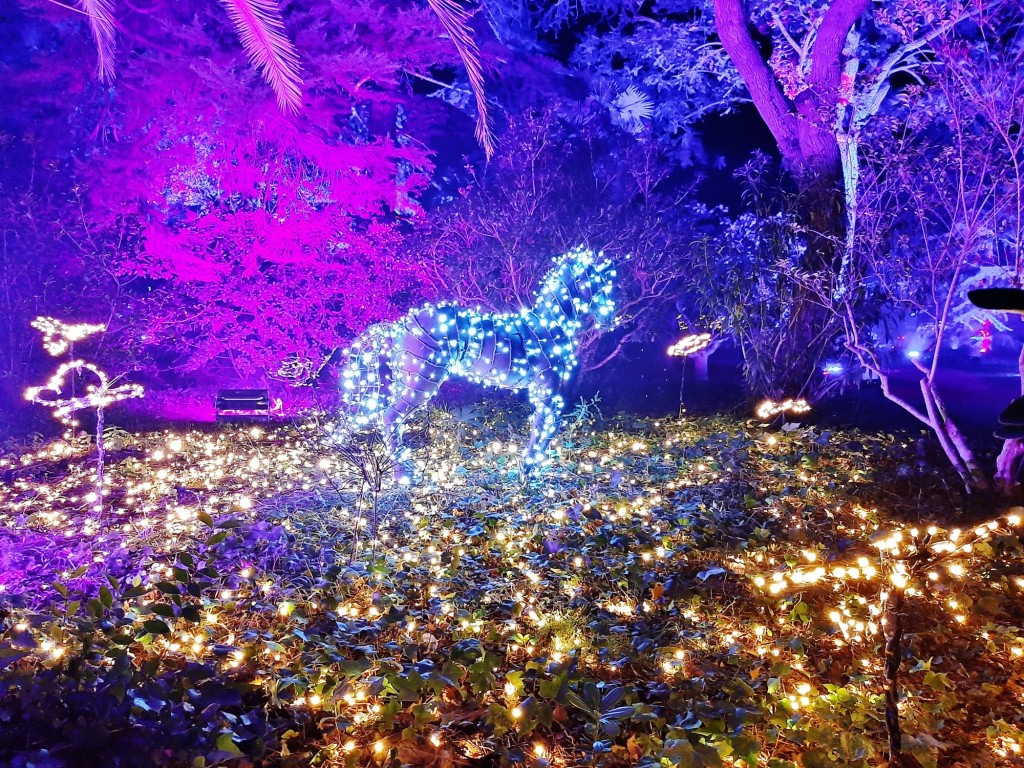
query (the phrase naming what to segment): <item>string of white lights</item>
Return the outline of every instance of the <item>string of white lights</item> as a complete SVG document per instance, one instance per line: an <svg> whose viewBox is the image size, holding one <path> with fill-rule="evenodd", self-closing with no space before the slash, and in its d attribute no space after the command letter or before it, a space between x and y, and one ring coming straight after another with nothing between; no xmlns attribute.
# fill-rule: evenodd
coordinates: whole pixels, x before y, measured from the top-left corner
<svg viewBox="0 0 1024 768"><path fill-rule="evenodd" d="M42 332L44 349L52 356L59 356L69 350L72 344L96 333L105 332L106 324L95 324L85 323L69 324L55 318L42 316L36 318L32 321L31 326Z"/></svg>

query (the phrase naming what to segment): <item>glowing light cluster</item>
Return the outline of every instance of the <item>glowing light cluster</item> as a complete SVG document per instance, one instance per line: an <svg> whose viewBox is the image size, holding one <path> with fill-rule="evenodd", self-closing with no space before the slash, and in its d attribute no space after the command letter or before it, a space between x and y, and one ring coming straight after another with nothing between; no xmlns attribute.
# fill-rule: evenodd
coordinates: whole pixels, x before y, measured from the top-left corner
<svg viewBox="0 0 1024 768"><path fill-rule="evenodd" d="M970 557L978 547L994 536L1009 533L1023 525L1024 519L1018 510L978 525L966 532L957 528L947 531L931 525L923 531L915 527L875 532L872 537L874 556L860 555L846 561L825 566L817 564L817 554L812 550L805 551L804 558L809 565L755 576L753 580L756 587L773 595L782 596L817 584L830 585L840 598L838 606L829 612L828 617L837 628L844 641L850 643L878 636L887 624L886 612L891 592L896 591L912 597L937 589L953 595L950 586L964 579L971 570ZM956 623L965 624L968 618L956 597L949 596L943 601ZM848 590L857 584L874 585L878 595L872 598Z"/></svg>
<svg viewBox="0 0 1024 768"><path fill-rule="evenodd" d="M62 355L70 349L71 345L92 335L106 331L106 325L85 323L69 324L55 318L42 316L36 318L32 321L31 326L42 332L44 349L52 356Z"/></svg>
<svg viewBox="0 0 1024 768"><path fill-rule="evenodd" d="M702 333L692 334L684 337L668 348L667 352L670 356L685 357L691 356L700 352L705 349L711 344L712 338L712 333Z"/></svg>
<svg viewBox="0 0 1024 768"><path fill-rule="evenodd" d="M798 415L810 412L811 408L807 401L801 398L795 399L786 399L781 401L765 400L758 405L755 411L756 415L759 419L766 420L771 419L781 414L789 413Z"/></svg>
<svg viewBox="0 0 1024 768"><path fill-rule="evenodd" d="M615 304L611 294L617 272L608 260L581 246L556 259L535 296L534 306L509 313L487 313L453 304L427 305L410 311L402 321L372 326L350 346L343 372L342 393L356 428L379 428L397 463L396 476L400 482L411 482L410 454L401 441L408 416L426 404L447 379L454 376L482 385L517 390L526 389L533 409L530 438L522 456L528 469L546 461L549 443L558 431L565 402L564 392L578 366L578 336L589 316L605 328L614 321Z"/></svg>

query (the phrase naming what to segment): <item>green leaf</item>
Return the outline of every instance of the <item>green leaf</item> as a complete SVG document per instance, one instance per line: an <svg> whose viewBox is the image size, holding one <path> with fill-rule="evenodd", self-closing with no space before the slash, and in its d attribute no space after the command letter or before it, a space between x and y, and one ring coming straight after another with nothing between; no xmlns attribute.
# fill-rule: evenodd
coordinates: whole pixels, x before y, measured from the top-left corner
<svg viewBox="0 0 1024 768"><path fill-rule="evenodd" d="M373 664L369 659L363 658L358 659L341 662L341 669L348 678L355 678L372 668Z"/></svg>
<svg viewBox="0 0 1024 768"><path fill-rule="evenodd" d="M930 670L925 673L923 680L923 684L935 690L940 691L946 689L951 689L954 687L945 673L938 673Z"/></svg>
<svg viewBox="0 0 1024 768"><path fill-rule="evenodd" d="M153 619L143 622L143 627L145 631L151 634L166 634L170 633L170 628L163 620Z"/></svg>
<svg viewBox="0 0 1024 768"><path fill-rule="evenodd" d="M731 740L734 755L751 767L757 766L760 750L760 743L755 739L745 734L739 734Z"/></svg>
<svg viewBox="0 0 1024 768"><path fill-rule="evenodd" d="M801 755L800 760L802 768L837 768L840 764L832 760L824 749L818 748L812 748Z"/></svg>
<svg viewBox="0 0 1024 768"><path fill-rule="evenodd" d="M99 599L103 606L109 609L113 604L113 596L110 590L105 586L101 586L99 594Z"/></svg>
<svg viewBox="0 0 1024 768"><path fill-rule="evenodd" d="M599 713L595 712L575 691L569 689L565 691L565 701L572 706L594 717L597 717Z"/></svg>
<svg viewBox="0 0 1024 768"><path fill-rule="evenodd" d="M221 734L216 741L216 748L221 751L237 756L242 754L240 749L235 743L233 734L229 732Z"/></svg>

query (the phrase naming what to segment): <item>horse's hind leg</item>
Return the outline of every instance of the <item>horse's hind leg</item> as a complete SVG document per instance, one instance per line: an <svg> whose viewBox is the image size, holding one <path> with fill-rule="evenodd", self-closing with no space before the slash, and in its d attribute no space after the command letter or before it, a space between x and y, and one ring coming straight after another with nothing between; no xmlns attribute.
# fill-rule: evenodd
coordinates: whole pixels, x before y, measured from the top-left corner
<svg viewBox="0 0 1024 768"><path fill-rule="evenodd" d="M557 378L551 375L546 375L534 380L529 387L529 399L535 410L531 420L531 434L524 453L524 460L527 472L547 460L547 450L550 442L559 429L561 416L565 403L558 386Z"/></svg>

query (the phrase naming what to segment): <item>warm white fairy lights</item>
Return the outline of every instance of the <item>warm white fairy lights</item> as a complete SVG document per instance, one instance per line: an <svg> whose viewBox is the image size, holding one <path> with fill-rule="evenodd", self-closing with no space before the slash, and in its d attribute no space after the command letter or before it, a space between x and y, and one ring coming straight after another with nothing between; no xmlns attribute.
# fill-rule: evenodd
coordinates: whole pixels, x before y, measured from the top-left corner
<svg viewBox="0 0 1024 768"><path fill-rule="evenodd" d="M669 356L682 357L688 357L696 354L704 350L709 347L712 341L712 334L706 332L687 335L668 348L667 352Z"/></svg>
<svg viewBox="0 0 1024 768"><path fill-rule="evenodd" d="M557 432L565 402L565 391L578 364L578 336L589 316L604 328L614 321L615 304L611 294L617 273L609 260L581 246L556 259L535 296L534 306L505 314L487 313L453 304L429 305L412 310L396 323L373 326L353 343L347 353L342 393L356 427L379 427L398 465L396 475L400 481L410 482L409 451L401 445L404 425L409 416L428 402L444 381L453 376L484 385L516 390L527 389L532 407L531 434L523 455L527 469L546 461L548 445Z"/></svg>
<svg viewBox="0 0 1024 768"><path fill-rule="evenodd" d="M119 401L143 396L143 387L137 384L124 384L114 387L114 381L95 365L82 360L73 360L61 364L45 385L30 388L24 393L27 400L52 408L55 417L70 428L66 437L70 437L76 425L72 415L77 411L87 409L96 409L96 480L95 491L84 499L91 504L94 512L101 512L103 508L103 498L106 492L104 477L104 409ZM74 375L84 373L92 374L99 383L87 385L85 394L61 398L68 374Z"/></svg>
<svg viewBox="0 0 1024 768"><path fill-rule="evenodd" d="M827 566L817 564L817 555L811 550L804 552L807 565L795 565L767 574L753 576L754 585L768 594L782 597L818 584L831 586L840 604L827 614L846 643L853 643L880 635L887 621L886 614L890 593L895 590L911 597L924 595L925 591L951 595L956 592L950 587L967 576L972 557L981 545L998 535L1004 535L1020 528L1024 520L1019 512L1014 511L976 526L968 531L955 528L946 532L933 525L924 530L913 527L873 533L872 538L873 555L861 554ZM946 597L945 604L956 622L965 623L967 618L955 597ZM850 588L859 585L875 585L876 597L865 597Z"/></svg>
<svg viewBox="0 0 1024 768"><path fill-rule="evenodd" d="M757 418L764 420L772 419L779 415L788 413L799 415L808 413L812 408L803 398L796 398L777 401L767 399L761 402L757 407L755 411Z"/></svg>
<svg viewBox="0 0 1024 768"><path fill-rule="evenodd" d="M46 351L52 356L59 356L68 351L74 343L106 330L106 325L85 323L69 324L55 318L42 316L35 318L30 325L43 333L43 345Z"/></svg>
<svg viewBox="0 0 1024 768"><path fill-rule="evenodd" d="M795 541L779 532L747 551L695 545L690 527L678 525L678 508L698 487L728 476L710 442L700 455L681 455L703 433L693 423L672 421L654 425L648 434L601 432L599 441L569 455L592 462L596 476L581 498L578 484L554 482L542 493L520 495L510 486L499 525L474 532L451 515L494 462L495 453L479 447L468 460L449 429L437 428L423 454L438 479L412 489L409 505L376 533L376 547L408 572L409 590L401 591L390 580L347 583L335 606L320 588L297 589L262 561L238 563L235 578L204 599L199 621L167 621L171 632L132 652L207 663L277 695L279 681L297 669L306 644L294 642L293 630L328 617L354 625L380 621L391 598L409 606L409 616L388 625L402 643L414 643L436 659L461 638L480 637L504 650L508 664L495 672L491 696L517 726L530 722L534 682L512 674L540 653L556 664L568 660L589 674L628 682L633 673L602 653L586 624L595 615L629 638L632 628L677 617L681 632L637 655L646 673L671 686L704 669L729 669L729 676L780 668L761 704L820 723L829 679L810 659L828 652L857 678L844 687L861 702L876 696L881 657L874 649L886 628L887 599L901 589L922 591L918 601L947 607L954 626L965 626L964 647L988 648L1017 675L1024 660L1022 633L1015 625L985 644L972 638L982 627L966 598L977 593L984 548L1021 523L1021 509L958 532L877 521L886 511L828 503L816 474L779 461L801 447L800 431L779 433L769 452L751 438L752 461L769 469L758 499L753 514L787 521L791 514L773 511L782 486L791 486L828 523L815 534L807 524ZM16 473L0 490L0 525L25 525L90 537L97 549L111 546L104 537L117 524L155 553L143 583L151 588L172 577L174 558L208 527L197 516L257 521L294 493L328 488L327 477L348 495L360 480L340 474L337 456L315 450L300 424L273 429L167 432L136 435L136 450L120 457L111 512L97 533L72 500L88 477L73 461L67 473ZM398 731L378 725L389 698L367 683L380 669L370 668L333 697L313 677L302 694L285 700L299 712L329 710L359 726L337 744L367 766L402 746ZM594 588L592 560L626 558L659 577L631 593ZM697 584L724 581L730 603L672 598L662 582L692 562ZM611 548L581 549L571 512L575 506L587 522L612 527L632 542L628 555ZM449 730L438 717L423 733L433 747L473 759L479 735ZM584 764L569 742L540 729L519 744L529 756L540 742L552 765ZM0 468L66 462L68 447L57 441L28 455L0 458ZM481 596L454 586L473 561L499 575ZM645 474L638 456L675 456L673 472ZM73 647L51 642L34 653L49 664L70 656ZM326 516L342 530L354 528L356 509L344 504ZM944 556L916 573L913 559L924 550ZM1024 582L1014 576L993 588L1012 598ZM1011 751L1010 737L1001 733L976 742ZM560 550L537 560L545 541L567 535ZM790 618L800 601L806 602L808 624ZM289 504L284 529L306 512ZM571 598L587 606L579 617L565 607ZM605 482L616 470L625 476L614 490ZM856 548L836 547L835 532ZM515 607L495 618L498 603ZM748 591L740 586L749 578L760 588ZM311 529L296 524L299 537L309 537ZM237 648L218 657L217 646Z"/></svg>

